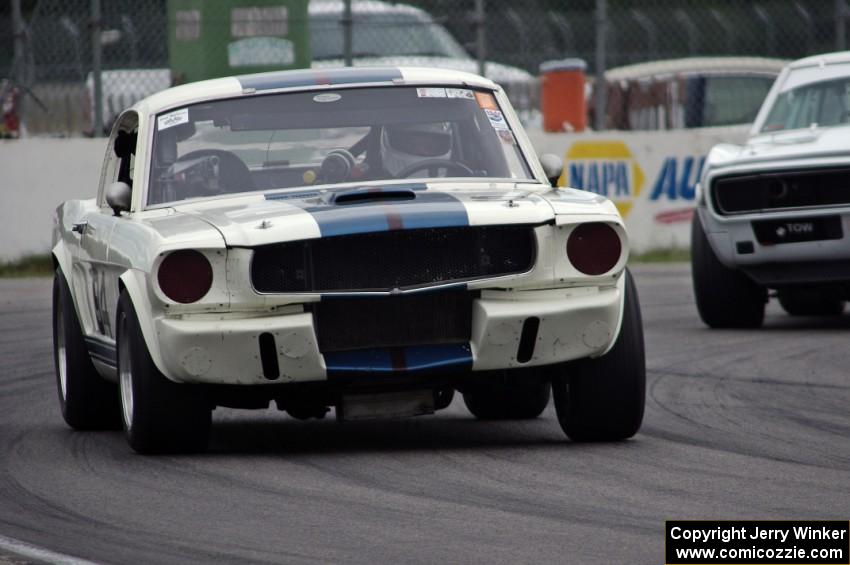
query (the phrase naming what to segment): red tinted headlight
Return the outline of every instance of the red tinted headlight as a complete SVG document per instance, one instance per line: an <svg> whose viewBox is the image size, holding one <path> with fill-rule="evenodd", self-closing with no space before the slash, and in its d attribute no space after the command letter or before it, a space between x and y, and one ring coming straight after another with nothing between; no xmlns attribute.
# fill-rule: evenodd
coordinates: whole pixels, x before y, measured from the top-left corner
<svg viewBox="0 0 850 565"><path fill-rule="evenodd" d="M595 222L580 225L573 230L567 241L567 255L569 260L577 270L587 275L601 275L611 270L620 259L622 250L620 238L615 230L609 224Z"/></svg>
<svg viewBox="0 0 850 565"><path fill-rule="evenodd" d="M210 263L202 253L194 250L181 250L170 253L160 264L157 277L159 287L168 298L176 302L187 304L200 300L211 288L213 275Z"/></svg>

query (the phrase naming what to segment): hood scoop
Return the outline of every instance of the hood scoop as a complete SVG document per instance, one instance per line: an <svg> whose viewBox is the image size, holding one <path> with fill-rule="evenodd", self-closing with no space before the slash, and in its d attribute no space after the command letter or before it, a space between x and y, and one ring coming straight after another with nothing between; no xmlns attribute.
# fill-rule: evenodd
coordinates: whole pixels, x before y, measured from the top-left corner
<svg viewBox="0 0 850 565"><path fill-rule="evenodd" d="M415 191L405 188L391 189L369 188L360 188L342 192L333 193L328 200L328 203L340 206L367 203L394 202L416 200L416 195Z"/></svg>

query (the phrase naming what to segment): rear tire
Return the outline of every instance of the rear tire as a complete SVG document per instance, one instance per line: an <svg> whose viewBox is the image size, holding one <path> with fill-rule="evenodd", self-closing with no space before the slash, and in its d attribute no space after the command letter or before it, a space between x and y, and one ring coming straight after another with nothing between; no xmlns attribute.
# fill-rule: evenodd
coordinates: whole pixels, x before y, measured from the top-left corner
<svg viewBox="0 0 850 565"><path fill-rule="evenodd" d="M94 367L87 348L68 284L61 270L56 268L53 287L53 330L54 356L57 387L62 415L68 425L77 430L101 430L120 429L120 418L118 386L102 378Z"/></svg>
<svg viewBox="0 0 850 565"><path fill-rule="evenodd" d="M795 290L779 291L778 296L779 302L781 306L789 315L796 316L837 316L843 314L845 307L845 301L840 299L825 296L812 289L799 289Z"/></svg>
<svg viewBox="0 0 850 565"><path fill-rule="evenodd" d="M698 312L704 323L713 328L759 328L763 323L767 294L766 289L757 285L742 272L728 268L720 262L710 245L702 226L699 214L695 212L692 224L691 237L691 254L693 285Z"/></svg>
<svg viewBox="0 0 850 565"><path fill-rule="evenodd" d="M600 358L584 359L566 364L552 382L556 411L560 425L567 436L575 441L613 441L626 439L633 436L640 428L644 412L645 398L645 360L643 330L638 294L630 273L626 271L624 310L620 332L612 349Z"/></svg>
<svg viewBox="0 0 850 565"><path fill-rule="evenodd" d="M549 403L551 386L548 381L538 379L524 371L505 371L504 381L480 385L463 392L464 403L468 409L478 420L490 420L533 419L539 417Z"/></svg>
<svg viewBox="0 0 850 565"><path fill-rule="evenodd" d="M118 339L118 361L121 403L125 433L129 444L136 452L144 454L194 452L202 451L207 448L211 421L211 405L203 388L198 385L178 384L167 379L156 367L147 348L134 307L126 292L121 293L117 317Z"/></svg>

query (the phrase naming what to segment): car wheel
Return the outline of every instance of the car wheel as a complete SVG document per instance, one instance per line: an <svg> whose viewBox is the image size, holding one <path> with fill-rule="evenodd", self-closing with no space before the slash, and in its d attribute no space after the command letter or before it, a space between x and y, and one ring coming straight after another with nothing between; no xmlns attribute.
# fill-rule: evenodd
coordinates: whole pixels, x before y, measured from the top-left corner
<svg viewBox="0 0 850 565"><path fill-rule="evenodd" d="M694 213L691 234L691 254L693 285L698 312L704 323L713 328L754 328L762 325L767 297L766 289L757 285L741 272L727 267L720 262L712 249L703 229L698 213Z"/></svg>
<svg viewBox="0 0 850 565"><path fill-rule="evenodd" d="M476 386L463 392L463 397L466 407L478 420L489 420L533 419L541 415L548 404L550 397L550 385L548 381L539 379L524 370L522 371L506 371L504 379L499 382Z"/></svg>
<svg viewBox="0 0 850 565"><path fill-rule="evenodd" d="M134 307L126 292L122 292L117 315L118 343L118 363L122 419L128 443L136 451L143 454L164 453L197 452L206 450L211 422L211 405L201 386L174 383L165 377L156 367L147 348Z"/></svg>
<svg viewBox="0 0 850 565"><path fill-rule="evenodd" d="M805 289L779 291L778 296L781 307L790 315L795 316L835 316L840 315L844 312L845 306L845 301L820 294L816 290Z"/></svg>
<svg viewBox="0 0 850 565"><path fill-rule="evenodd" d="M61 270L57 269L54 276L53 293L53 337L56 380L62 415L68 426L78 430L120 429L120 418L118 398L118 387L100 376L94 367L87 348L68 284Z"/></svg>
<svg viewBox="0 0 850 565"><path fill-rule="evenodd" d="M552 383L556 411L560 425L568 437L575 441L612 441L626 439L634 435L642 424L645 400L645 360L642 322L638 295L631 274L626 270L626 277L624 309L620 332L611 350L599 358L579 360L565 364L561 373L554 377Z"/></svg>

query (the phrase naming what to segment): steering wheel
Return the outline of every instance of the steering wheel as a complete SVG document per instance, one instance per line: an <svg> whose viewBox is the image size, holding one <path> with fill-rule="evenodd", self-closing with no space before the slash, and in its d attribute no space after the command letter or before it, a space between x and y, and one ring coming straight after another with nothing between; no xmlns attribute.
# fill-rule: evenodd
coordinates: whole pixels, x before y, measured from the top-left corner
<svg viewBox="0 0 850 565"><path fill-rule="evenodd" d="M228 193L245 192L255 190L255 185L249 169L245 163L236 155L230 151L218 149L203 149L193 151L181 156L177 161L185 161L210 156L216 156L219 160L219 180L224 193Z"/></svg>
<svg viewBox="0 0 850 565"><path fill-rule="evenodd" d="M448 159L438 158L426 159L412 164L404 168L395 175L396 178L406 178L415 172L426 169L431 177L436 177L438 169L444 168L448 171L454 171L464 173L456 176L475 176L475 172L468 166L461 162Z"/></svg>

